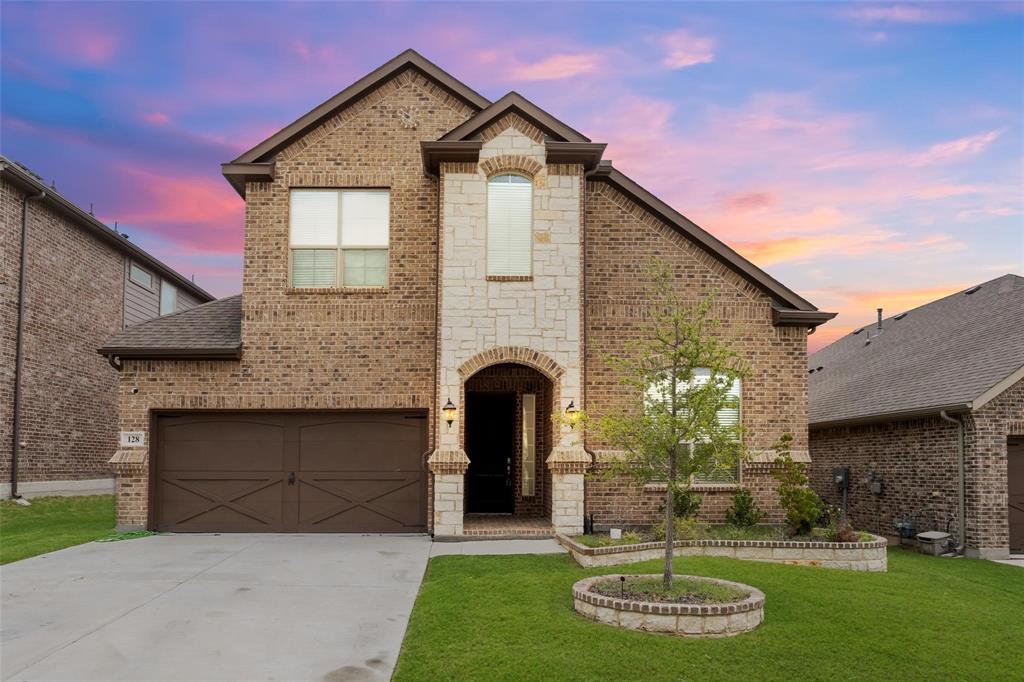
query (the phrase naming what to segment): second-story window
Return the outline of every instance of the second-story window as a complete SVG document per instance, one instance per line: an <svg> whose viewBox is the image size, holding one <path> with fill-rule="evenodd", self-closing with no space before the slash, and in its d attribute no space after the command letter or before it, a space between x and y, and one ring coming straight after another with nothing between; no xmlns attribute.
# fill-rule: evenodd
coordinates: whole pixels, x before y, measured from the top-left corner
<svg viewBox="0 0 1024 682"><path fill-rule="evenodd" d="M174 313L177 311L178 290L175 286L166 280L162 280L160 287L160 315L166 315Z"/></svg>
<svg viewBox="0 0 1024 682"><path fill-rule="evenodd" d="M387 285L388 267L390 194L388 190L346 190L296 189L291 191L290 208L291 285L298 288L383 287Z"/></svg>
<svg viewBox="0 0 1024 682"><path fill-rule="evenodd" d="M512 174L504 174L491 178L488 183L487 220L487 276L531 276L532 269L532 182L523 176Z"/></svg>

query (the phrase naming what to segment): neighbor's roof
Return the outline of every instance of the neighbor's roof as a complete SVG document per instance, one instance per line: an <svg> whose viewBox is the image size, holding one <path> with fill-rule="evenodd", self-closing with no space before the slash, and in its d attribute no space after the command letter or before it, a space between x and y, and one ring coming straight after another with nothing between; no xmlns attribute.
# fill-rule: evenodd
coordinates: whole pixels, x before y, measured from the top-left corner
<svg viewBox="0 0 1024 682"><path fill-rule="evenodd" d="M1024 277L1009 274L884 320L880 333L874 322L844 337L809 357L809 422L816 426L889 420L936 414L941 410L960 412L978 408L1024 377Z"/></svg>
<svg viewBox="0 0 1024 682"><path fill-rule="evenodd" d="M43 193L41 200L54 210L66 216L74 223L87 232L127 254L133 259L150 267L203 302L210 301L215 297L189 279L129 241L127 237L115 231L47 185L35 174L20 164L0 154L0 176L18 186L27 193L36 195Z"/></svg>
<svg viewBox="0 0 1024 682"><path fill-rule="evenodd" d="M184 311L156 318L127 328L115 335L98 351L104 355L125 358L153 359L162 358L231 359L241 357L241 294L207 303Z"/></svg>

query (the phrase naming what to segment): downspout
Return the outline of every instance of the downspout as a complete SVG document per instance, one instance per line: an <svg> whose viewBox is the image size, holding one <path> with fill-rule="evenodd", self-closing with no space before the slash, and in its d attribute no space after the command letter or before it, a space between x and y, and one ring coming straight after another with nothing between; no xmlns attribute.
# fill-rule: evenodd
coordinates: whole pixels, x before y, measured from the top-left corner
<svg viewBox="0 0 1024 682"><path fill-rule="evenodd" d="M12 452L10 473L11 499L18 500L22 498L18 491L18 469L21 445L20 440L20 428L21 390L23 362L24 328L26 300L25 292L26 282L28 235L28 210L30 202L40 200L46 196L46 192L42 191L37 195L31 196L26 194L23 200L22 225L21 229L18 310L16 333L12 433Z"/></svg>
<svg viewBox="0 0 1024 682"><path fill-rule="evenodd" d="M580 407L585 412L589 407L586 398L588 379L588 370L589 364L586 359L588 337L587 332L587 310L588 302L586 294L586 256L587 244L588 208L587 194L590 180L597 173L597 166L591 170L584 172L581 191L582 195L581 240L580 285L580 337L582 341L582 351L580 360L581 368ZM592 522L588 523L588 516L586 488L586 476L584 482L584 526L590 526L589 532L593 532ZM584 433L582 446L585 452L587 444ZM591 453L592 465L596 465L596 457Z"/></svg>
<svg viewBox="0 0 1024 682"><path fill-rule="evenodd" d="M959 508L958 512L959 528L959 545L956 549L956 553L962 555L966 547L966 503L965 480L965 440L964 425L962 419L955 419L949 416L946 411L942 410L939 415L943 420L957 425L958 431L958 502Z"/></svg>
<svg viewBox="0 0 1024 682"><path fill-rule="evenodd" d="M439 381L440 343L441 272L442 227L441 223L443 186L440 180L440 167L437 175L426 170L425 174L437 182L435 270L435 308L434 315L435 355L433 365L433 384L434 400L427 417L431 420L429 427L431 435L431 441L427 458L436 451L438 440L438 411L440 391ZM434 483L429 465L425 462L431 482L431 498L436 494L433 489ZM433 513L429 517L429 529L433 538ZM433 501L431 500L429 509L433 512Z"/></svg>

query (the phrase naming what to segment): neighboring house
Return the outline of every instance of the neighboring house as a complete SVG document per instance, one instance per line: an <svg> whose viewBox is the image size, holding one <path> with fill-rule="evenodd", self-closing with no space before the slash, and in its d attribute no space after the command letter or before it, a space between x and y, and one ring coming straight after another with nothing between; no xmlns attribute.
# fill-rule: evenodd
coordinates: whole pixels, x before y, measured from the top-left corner
<svg viewBox="0 0 1024 682"><path fill-rule="evenodd" d="M117 439L117 371L94 352L110 335L131 324L185 309L212 299L210 295L60 195L31 172L8 159L0 156L0 382L0 496L84 493L114 490L108 459Z"/></svg>
<svg viewBox="0 0 1024 682"><path fill-rule="evenodd" d="M1004 559L1009 551L1024 552L1024 278L1009 274L857 330L810 356L810 439L813 485L824 498L837 505L843 499L832 480L832 469L849 468L848 510L854 526L893 535L895 520L911 519L916 531L949 531L970 555Z"/></svg>
<svg viewBox="0 0 1024 682"><path fill-rule="evenodd" d="M767 454L782 432L794 433L796 454L806 460L806 339L808 330L830 318L600 159L606 145L593 142L514 92L492 103L413 51L406 51L227 165L222 172L247 202L243 294L126 330L101 349L121 365L121 431L134 434L138 447L121 447L111 460L119 475L119 525L184 531L428 531L440 536L582 530L585 512L601 524L654 522L662 495L655 486L639 492L621 480L583 479L613 454L551 418L573 406L597 414L621 408L626 395L602 358L636 335L649 304L644 297L645 270L653 258L665 259L694 301L717 290L717 311L754 370L742 387L742 420L757 458L740 475L778 519ZM719 519L737 482L724 478L703 484L706 514Z"/></svg>

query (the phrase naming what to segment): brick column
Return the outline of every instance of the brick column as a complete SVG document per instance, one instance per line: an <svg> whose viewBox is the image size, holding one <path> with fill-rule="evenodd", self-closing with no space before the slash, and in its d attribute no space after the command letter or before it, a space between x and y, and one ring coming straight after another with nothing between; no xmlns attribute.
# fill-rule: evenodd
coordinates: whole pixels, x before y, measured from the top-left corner
<svg viewBox="0 0 1024 682"><path fill-rule="evenodd" d="M464 476L469 464L468 457L460 447L455 449L437 449L428 460L428 465L434 476L433 489L433 533L435 537L463 536L464 494Z"/></svg>
<svg viewBox="0 0 1024 682"><path fill-rule="evenodd" d="M109 462L116 476L116 531L127 532L146 529L148 522L148 486L149 482L148 453L146 449L118 450Z"/></svg>
<svg viewBox="0 0 1024 682"><path fill-rule="evenodd" d="M552 497L551 522L555 532L567 535L578 535L583 533L584 509L584 475L591 463L591 456L579 445L555 447L547 460L548 467L552 473Z"/></svg>

